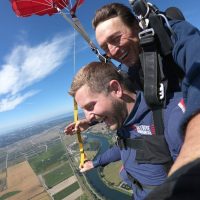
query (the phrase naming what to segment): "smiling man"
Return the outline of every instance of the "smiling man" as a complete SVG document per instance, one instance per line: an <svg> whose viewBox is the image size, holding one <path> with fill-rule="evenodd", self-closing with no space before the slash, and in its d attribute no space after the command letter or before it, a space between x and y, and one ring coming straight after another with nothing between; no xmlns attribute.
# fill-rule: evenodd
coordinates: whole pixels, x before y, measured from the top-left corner
<svg viewBox="0 0 200 200"><path fill-rule="evenodd" d="M98 121L105 123L110 130L117 130L118 139L118 143L94 160L85 162L81 172L84 172L98 166L104 166L114 161L122 160L123 166L120 172L121 178L133 189L133 198L136 200L141 200L153 189L157 186L163 183L167 176L167 169L174 159L175 160L180 150L182 143L182 139L178 131L179 122L183 114L180 93L173 94L170 99L164 112L164 135L155 135L154 125L151 111L146 104L142 93L135 91L134 84L127 75L119 72L114 68L112 64L97 62L93 62L80 69L73 80L69 94L73 96L79 105L84 111L86 119L80 121L76 124L72 123L65 128L64 132L70 135L74 134L76 129L85 130L89 127L90 123Z"/></svg>
<svg viewBox="0 0 200 200"><path fill-rule="evenodd" d="M140 30L138 22L128 8L120 4L114 3L102 8L102 12L98 10L93 21L93 28L94 26L97 41L101 48L106 52L107 56L112 58L124 64L129 67L135 66L134 65L139 63L139 54L141 50L139 42L138 34Z"/></svg>

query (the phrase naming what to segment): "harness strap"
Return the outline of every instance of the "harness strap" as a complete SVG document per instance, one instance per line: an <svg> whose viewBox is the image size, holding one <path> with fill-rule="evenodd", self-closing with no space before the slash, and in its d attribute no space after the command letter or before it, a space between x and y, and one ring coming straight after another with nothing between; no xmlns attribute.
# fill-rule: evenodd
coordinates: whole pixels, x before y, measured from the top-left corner
<svg viewBox="0 0 200 200"><path fill-rule="evenodd" d="M163 69L163 62L168 60L168 58L172 58L171 54L173 47L173 43L170 36L175 34L174 33L167 19L185 20L185 19L182 13L178 8L172 7L168 8L164 13L159 11L157 7L152 4L142 0L137 1L129 0L129 2L139 22L140 27L144 30L139 33L140 43L142 48L142 52L140 56L140 59L144 74L144 93L146 101L148 105L153 112L154 123L156 130L156 134L164 134L164 129L162 115L162 109L166 103L166 94L168 90L172 92L180 89L178 79L183 78L183 74L182 70L178 67L173 65L171 70L170 67L169 61L164 64L169 70ZM173 87L174 81L176 84L176 88ZM173 72L171 75L171 71ZM164 75L163 70L165 73ZM170 71L170 73L167 72Z"/></svg>
<svg viewBox="0 0 200 200"><path fill-rule="evenodd" d="M128 177L131 182L142 190L146 189L151 190L155 189L157 186L143 184L141 183L129 173L127 172L126 172Z"/></svg>
<svg viewBox="0 0 200 200"><path fill-rule="evenodd" d="M119 146L121 150L123 149L127 150L127 147L134 149L136 151L136 155L135 160L140 164L158 164L167 165L167 166L172 164L172 158L167 144L164 136L162 135L143 135L143 136L135 138L122 138L118 137L117 141L117 145Z"/></svg>
<svg viewBox="0 0 200 200"><path fill-rule="evenodd" d="M172 40L171 39L163 24L163 23L159 16L153 13L150 13L149 18L150 28L151 26L156 34L157 38L159 41L159 47L161 52L163 56L166 56L170 54L172 50L173 46Z"/></svg>
<svg viewBox="0 0 200 200"><path fill-rule="evenodd" d="M144 95L147 105L149 106L153 113L153 117L155 128L156 134L160 135L164 133L164 129L162 111L163 108L165 103L165 98L167 87L167 81L165 78L162 68L162 63L160 55L158 52L157 48L157 44L155 38L155 34L153 29L147 29L147 30L140 32L139 36L140 40L140 44L143 50L140 55L140 59L144 74Z"/></svg>
<svg viewBox="0 0 200 200"><path fill-rule="evenodd" d="M163 115L163 111L161 107L157 107L159 108L154 108L152 109L153 115L154 124L155 130L157 135L163 135L164 133L164 128Z"/></svg>

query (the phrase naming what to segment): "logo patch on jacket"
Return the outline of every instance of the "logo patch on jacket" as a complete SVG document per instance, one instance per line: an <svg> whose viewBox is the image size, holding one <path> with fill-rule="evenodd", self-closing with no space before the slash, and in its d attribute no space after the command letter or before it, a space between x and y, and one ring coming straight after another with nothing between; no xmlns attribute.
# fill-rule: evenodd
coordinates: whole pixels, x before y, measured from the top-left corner
<svg viewBox="0 0 200 200"><path fill-rule="evenodd" d="M140 134L143 135L154 135L155 133L155 129L153 125L149 126L150 125L132 125L132 128Z"/></svg>

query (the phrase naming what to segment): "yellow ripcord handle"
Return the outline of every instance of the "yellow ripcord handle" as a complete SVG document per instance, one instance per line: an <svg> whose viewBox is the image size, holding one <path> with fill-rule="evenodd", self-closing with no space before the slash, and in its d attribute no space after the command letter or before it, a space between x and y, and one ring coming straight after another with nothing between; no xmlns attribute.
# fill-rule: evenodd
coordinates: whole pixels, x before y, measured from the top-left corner
<svg viewBox="0 0 200 200"><path fill-rule="evenodd" d="M77 135L79 144L80 154L80 167L83 167L84 162L86 159L86 154L84 153L83 142L81 135L81 134L80 130L78 130L76 131ZM78 108L77 103L74 98L74 122L77 123L78 119Z"/></svg>

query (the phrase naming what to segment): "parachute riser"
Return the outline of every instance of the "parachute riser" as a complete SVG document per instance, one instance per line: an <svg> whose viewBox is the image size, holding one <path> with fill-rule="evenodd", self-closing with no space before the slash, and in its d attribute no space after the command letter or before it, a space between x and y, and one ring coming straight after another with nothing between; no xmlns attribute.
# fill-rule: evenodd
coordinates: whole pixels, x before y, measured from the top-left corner
<svg viewBox="0 0 200 200"><path fill-rule="evenodd" d="M71 19L63 12L58 8L57 9L58 11L63 17L74 29L78 31L91 48L92 52L94 52L101 62L105 62L105 63L107 62L107 58L103 55L101 54L99 50L94 44L91 40L82 26L80 22L74 13L71 13Z"/></svg>

